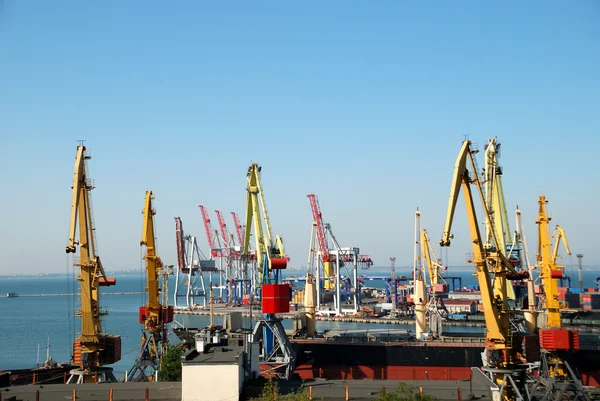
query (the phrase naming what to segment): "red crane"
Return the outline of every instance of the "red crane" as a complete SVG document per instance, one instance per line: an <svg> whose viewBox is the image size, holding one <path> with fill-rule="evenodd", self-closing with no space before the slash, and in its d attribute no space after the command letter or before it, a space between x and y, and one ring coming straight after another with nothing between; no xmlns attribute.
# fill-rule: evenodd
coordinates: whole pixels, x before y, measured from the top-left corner
<svg viewBox="0 0 600 401"><path fill-rule="evenodd" d="M213 257L220 256L215 248L214 243L215 238L214 238L210 220L207 209L203 205L199 205L200 210L202 215L205 229L209 248Z"/></svg>
<svg viewBox="0 0 600 401"><path fill-rule="evenodd" d="M330 256L328 246L325 235L325 225L324 225L317 196L314 194L309 194L308 197L310 201L313 217L317 230L317 236L322 257L323 262L329 262Z"/></svg>
<svg viewBox="0 0 600 401"><path fill-rule="evenodd" d="M177 257L178 263L178 267L180 271L184 271L186 267L185 264L185 254L184 241L184 237L181 219L179 217L175 217L176 233Z"/></svg>
<svg viewBox="0 0 600 401"><path fill-rule="evenodd" d="M219 210L215 210L219 224L222 238L224 242L225 248L230 248L229 239L230 237L227 231L227 229L225 221L222 214Z"/></svg>
<svg viewBox="0 0 600 401"><path fill-rule="evenodd" d="M239 219L238 215L234 212L230 212L233 217L234 222L236 230L238 240L240 245L243 244L243 235L242 226Z"/></svg>

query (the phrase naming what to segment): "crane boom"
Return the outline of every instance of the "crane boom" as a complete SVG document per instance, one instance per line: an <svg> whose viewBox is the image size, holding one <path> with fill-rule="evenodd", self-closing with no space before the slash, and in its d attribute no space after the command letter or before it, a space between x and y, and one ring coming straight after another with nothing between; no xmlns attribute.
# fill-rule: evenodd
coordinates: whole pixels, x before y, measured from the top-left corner
<svg viewBox="0 0 600 401"><path fill-rule="evenodd" d="M208 243L209 249L212 251L215 247L213 232L211 225L211 222L206 207L202 205L199 205L200 210L202 215L204 225Z"/></svg>
<svg viewBox="0 0 600 401"><path fill-rule="evenodd" d="M455 165L443 237L440 242L440 246L449 246L452 236L451 231L455 208L462 184L473 249L473 258L480 287L486 325L488 343L496 349L506 348L507 338L510 326L508 315L508 306L505 289L506 285L506 268L509 262L503 263L498 260L491 266L495 280L501 280L504 291L500 296L499 301L494 297L492 284L490 280L490 270L488 266L488 257L494 257L499 260L502 256L499 252L493 254L484 250L471 189L472 182L467 165L467 160L469 160L473 171L476 172L475 164L470 146L471 142L467 140L463 143L457 159ZM490 221L483 195L481 184L475 175L474 179L482 200L488 225ZM491 235L495 245L496 238L492 229Z"/></svg>
<svg viewBox="0 0 600 401"><path fill-rule="evenodd" d="M237 238L239 242L240 245L243 244L244 238L243 228L240 221L239 217L236 212L231 212L232 218L233 216L234 223L236 230Z"/></svg>
<svg viewBox="0 0 600 401"><path fill-rule="evenodd" d="M563 229L558 225L557 225L554 230L553 235L554 238L556 238L555 244L553 250L553 262L556 264L558 257L558 249L561 241L561 239L563 243L568 256L572 254L571 253L568 243L566 235Z"/></svg>
<svg viewBox="0 0 600 401"><path fill-rule="evenodd" d="M421 232L421 245L423 258L427 264L430 281L431 285L435 288L436 284L445 284L446 282L441 273L440 270L446 270L446 266L442 265L436 255L427 232L424 228Z"/></svg>
<svg viewBox="0 0 600 401"><path fill-rule="evenodd" d="M223 239L225 247L226 248L230 248L229 239L230 238L223 215L222 214L219 210L215 210L217 217L220 229L221 235Z"/></svg>
<svg viewBox="0 0 600 401"><path fill-rule="evenodd" d="M90 194L94 186L87 176L86 167L86 161L92 158L86 152L86 146L80 145L77 150L72 189L72 201L69 234L69 239L66 249L66 253L75 253L79 244L79 261L74 264L80 267L77 279L80 283L81 309L75 315L81 317L81 333L74 343L74 362L84 370L84 378L87 373L96 371L103 365L117 362L120 358L120 337L107 335L102 332L101 323L101 316L107 314L100 309L100 286L114 285L117 281L107 277L100 259L96 252ZM76 230L78 228L79 240L76 240Z"/></svg>
<svg viewBox="0 0 600 401"><path fill-rule="evenodd" d="M176 233L177 261L178 259L178 270L182 270L186 268L185 259L185 249L184 234L180 217L175 217Z"/></svg>
<svg viewBox="0 0 600 401"><path fill-rule="evenodd" d="M287 257L284 251L283 242L278 234L273 241L266 205L262 188L260 181L260 174L261 169L257 163L252 163L248 169L247 178L247 203L245 232L243 246L243 251L247 258L250 259L249 249L252 223L254 223L256 250L256 259L259 265L261 273L261 278L265 279L266 273L272 269L285 269L287 265ZM264 220L266 230L263 230L263 220Z"/></svg>

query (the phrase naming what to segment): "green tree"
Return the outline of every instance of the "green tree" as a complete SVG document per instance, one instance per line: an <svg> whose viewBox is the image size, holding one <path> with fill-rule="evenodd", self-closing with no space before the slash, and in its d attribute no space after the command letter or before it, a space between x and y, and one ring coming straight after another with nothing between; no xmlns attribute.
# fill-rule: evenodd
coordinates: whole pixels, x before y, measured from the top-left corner
<svg viewBox="0 0 600 401"><path fill-rule="evenodd" d="M438 398L428 394L423 393L421 396L418 387L409 385L406 383L401 382L395 389L390 392L384 391L382 390L379 395L376 399L376 401L437 401Z"/></svg>
<svg viewBox="0 0 600 401"><path fill-rule="evenodd" d="M183 349L178 345L170 345L165 356L164 356L161 368L159 372L159 380L164 381L181 381L182 373L182 369L181 358L183 354Z"/></svg>
<svg viewBox="0 0 600 401"><path fill-rule="evenodd" d="M259 396L250 400L253 401L309 401L309 394L307 389L301 387L285 395L281 395L280 392L279 384L275 381L269 378L262 387L261 392Z"/></svg>

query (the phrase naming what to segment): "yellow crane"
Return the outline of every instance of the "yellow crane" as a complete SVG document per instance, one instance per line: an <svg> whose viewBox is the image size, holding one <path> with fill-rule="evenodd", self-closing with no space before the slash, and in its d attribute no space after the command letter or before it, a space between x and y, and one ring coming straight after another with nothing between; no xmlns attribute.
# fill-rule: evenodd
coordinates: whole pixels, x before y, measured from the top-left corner
<svg viewBox="0 0 600 401"><path fill-rule="evenodd" d="M550 237L549 224L551 220L547 213L546 207L547 201L544 195L538 198L539 210L536 222L538 226L538 246L536 258L540 269L540 277L544 295L542 305L546 318L539 331L541 350L540 366L538 370L538 381L534 383L531 394L550 394L557 399L573 394L573 399L590 400L575 372L563 358L564 353L569 353L579 348L578 331L562 329L560 309L564 307L558 296L558 280L563 277L563 266L557 264L559 245L563 243L567 254L571 254L564 230L558 224ZM552 238L556 239L553 247Z"/></svg>
<svg viewBox="0 0 600 401"><path fill-rule="evenodd" d="M140 245L146 247L145 261L147 278L147 284L146 288L148 299L146 305L139 308L139 323L143 324L140 352L135 364L129 373L129 381L145 381L159 370L168 346L168 328L167 324L173 321L173 308L161 302L161 295L165 302L168 298L161 285L158 279L163 278L163 287L167 285L169 267L165 267L157 254L154 227L154 216L156 212L153 207L152 201L154 197L152 191L146 191L144 208L142 212L144 216L142 234Z"/></svg>
<svg viewBox="0 0 600 401"><path fill-rule="evenodd" d="M508 258L511 256L508 251L511 244L511 233L508 220L502 183L502 169L499 164L499 158L500 144L495 137L488 140L485 151L484 178L485 202L489 215L490 219L485 225L485 238L484 249L490 250L490 249L499 251ZM512 285L508 285L506 289L508 298L512 300L516 298ZM495 288L496 295L501 291L500 288ZM492 237L492 231L495 237L495 243Z"/></svg>
<svg viewBox="0 0 600 401"><path fill-rule="evenodd" d="M455 164L448 208L443 235L440 246L449 246L452 237L451 230L457 201L462 185L473 250L473 259L480 288L486 326L486 356L484 364L497 383L502 386L504 399L515 399L515 394L519 394L522 388L513 377L517 374L514 368L519 361L512 343L513 338L509 318L511 311L509 307L506 289L509 283L506 277L507 273L511 272L516 275L516 271L502 253L494 250L485 250L483 238L480 233L474 202L471 190L471 184L475 183L481 200L487 224L490 224L490 215L486 205L481 183L477 176L477 170L473 154L478 151L471 149L471 141L465 140L462 145L461 149ZM491 230L493 249L498 249L495 232ZM500 292L494 295L495 282ZM467 161L469 161L472 173L468 172Z"/></svg>
<svg viewBox="0 0 600 401"><path fill-rule="evenodd" d="M447 282L442 275L442 271L447 268L441 264L435 253L430 239L426 230L422 229L420 235L420 242L423 260L427 267L432 295L428 306L430 333L435 337L439 337L442 332L442 326L443 322L447 317L447 311L442 299L441 295L449 290Z"/></svg>
<svg viewBox="0 0 600 401"><path fill-rule="evenodd" d="M263 282L268 278L269 272L287 268L287 257L285 254L283 242L279 235L273 238L270 222L261 184L260 177L261 167L256 163L252 163L248 170L247 177L247 201L246 222L243 249L244 254L247 259L250 257L249 250L252 223L254 227L256 254L256 258L259 268L259 281ZM263 218L265 226L266 230L263 230Z"/></svg>
<svg viewBox="0 0 600 401"><path fill-rule="evenodd" d="M258 343L262 339L263 352L259 360L261 365L269 367L267 372L281 378L290 379L295 367L295 352L292 348L280 318L275 314L289 312L290 288L288 284L281 284L281 277L279 271L287 267L287 257L284 251L283 241L278 234L274 240L272 233L260 178L261 167L256 163L252 163L247 172L247 204L246 223L242 258L249 261L252 257L249 250L252 223L254 223L256 254L256 258L259 269L260 293L263 317L257 321L252 334L254 342ZM263 218L266 228L266 232L262 226ZM263 215L261 220L261 209Z"/></svg>
<svg viewBox="0 0 600 401"><path fill-rule="evenodd" d="M545 328L558 328L562 327L560 313L561 306L558 296L558 279L563 278L563 266L557 264L559 246L562 241L569 256L571 254L565 233L561 227L557 225L554 230L552 237L550 235L549 224L551 219L547 214L546 207L547 201L545 196L540 196L538 201L539 207L538 217L536 223L538 226L538 249L536 257L540 271L540 277L544 293L544 299L541 307L545 309L547 316ZM552 238L556 238L554 246L552 246Z"/></svg>
<svg viewBox="0 0 600 401"><path fill-rule="evenodd" d="M121 337L104 334L101 327L101 316L108 314L100 306L100 287L117 284L115 279L107 277L99 257L96 253L95 236L95 230L93 222L90 192L94 187L93 181L87 177L86 161L92 158L81 144L77 149L72 190L72 204L70 217L69 240L66 249L66 253L75 253L79 245L79 257L74 259L74 265L80 268L76 279L80 282L81 309L76 312L76 316L81 317L81 332L79 338L75 339L73 347L73 362L81 368L72 371L68 382L116 381L111 368L102 366L118 362L121 357ZM76 237L77 226L79 238Z"/></svg>

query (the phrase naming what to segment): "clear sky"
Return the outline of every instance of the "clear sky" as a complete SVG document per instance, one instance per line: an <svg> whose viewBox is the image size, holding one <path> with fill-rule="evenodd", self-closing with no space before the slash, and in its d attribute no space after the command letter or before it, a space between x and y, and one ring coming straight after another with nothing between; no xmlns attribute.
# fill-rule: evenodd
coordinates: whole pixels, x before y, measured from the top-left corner
<svg viewBox="0 0 600 401"><path fill-rule="evenodd" d="M272 226L284 239L293 265L306 264L312 218L307 193L318 193L325 220L330 222L341 243L371 254L377 265L389 265L389 256L397 256L397 265L412 265L414 211L419 206L424 226L437 241L442 233L454 163L465 134L481 146L494 135L502 142L505 194L512 222L513 208L519 204L525 219L530 252L535 252L537 196L546 194L553 220L565 228L573 253L583 253L585 264L600 263L597 170L600 118L600 1L411 2L407 1L247 2L209 1L3 1L0 5L0 273L65 272L73 164L78 139L85 139L92 156L89 173L96 181L93 200L99 250L107 270L141 267L139 243L145 190L152 188L156 196L158 251L166 263L175 263L174 215L182 218L185 230L207 245L197 204L207 205L216 228L215 208L224 211L231 231L230 210L245 216L245 175L250 161L259 161ZM464 266L465 254L471 251L464 206L460 201L448 263Z"/></svg>

